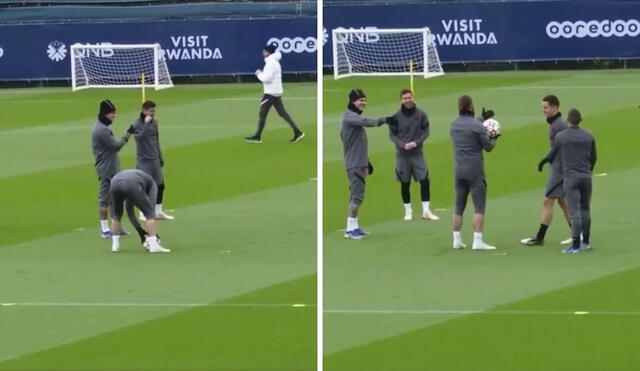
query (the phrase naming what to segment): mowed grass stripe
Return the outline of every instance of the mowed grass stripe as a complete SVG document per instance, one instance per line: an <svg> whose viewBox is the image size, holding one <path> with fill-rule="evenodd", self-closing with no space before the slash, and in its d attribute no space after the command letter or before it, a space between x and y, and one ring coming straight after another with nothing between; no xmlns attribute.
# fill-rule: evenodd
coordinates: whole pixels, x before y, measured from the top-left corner
<svg viewBox="0 0 640 371"><path fill-rule="evenodd" d="M33 172L73 166L94 162L91 150L91 130L96 118L98 100L89 105L81 104L84 108L91 107L86 117L80 120L73 120L66 116L66 121L55 123L48 121L52 117L44 117L44 125L28 125L23 127L0 131L0 157L14 159L0 168L0 178L26 174ZM161 143L164 150L174 147L235 137L239 142L243 142L243 138L255 132L259 102L259 95L252 97L222 96L217 100L208 98L208 90L197 90L202 96L198 99L183 100L181 91L177 91L170 99L171 105L164 105L163 101L158 101L158 118L160 123ZM315 124L314 104L313 93L306 84L293 84L287 87L287 92L294 98L306 98L287 100L287 109L297 123L309 136L306 140L313 135ZM289 126L273 111L268 118L264 136L265 141L276 141L286 145L291 136L291 131L275 131ZM123 110L118 101L118 95L111 96L118 108L117 118L111 127L116 137L120 138L125 132L130 123L138 116L139 110L135 102L130 111ZM59 105L37 102L31 109L39 112L60 110ZM131 140L120 152L121 158L135 154L135 142ZM13 104L6 110L12 112L24 110L21 106ZM23 120L29 120L29 115L23 115ZM232 94L234 89L227 88ZM191 94L184 94L188 99Z"/></svg>
<svg viewBox="0 0 640 371"><path fill-rule="evenodd" d="M482 313L466 316L344 351L325 357L325 369L333 371L384 370L597 370L634 370L640 359L634 339L640 336L640 317L616 314L640 308L640 302L636 295L629 295L629 284L640 280L640 268L636 268L494 308ZM559 311L569 315L548 315L537 311Z"/></svg>
<svg viewBox="0 0 640 371"><path fill-rule="evenodd" d="M296 144L268 142L257 145L250 145L233 138L166 149L163 154L166 160L165 177L167 188L165 195L165 207L175 208L237 196L307 181L315 176L315 142L311 136ZM5 211L0 217L0 225L3 231L0 246L5 246L54 234L70 231L79 227L91 226L96 217L98 183L93 167L89 164L61 169L57 169L9 178L0 179L0 203ZM122 168L133 167L132 158L125 158Z"/></svg>
<svg viewBox="0 0 640 371"><path fill-rule="evenodd" d="M566 112L571 106L582 109L583 116L592 116L615 110L637 106L636 100L629 96L628 89L612 89L605 94L589 94L589 89L565 89L557 91L551 88L547 90L529 89L530 84L516 84L503 87L519 88L515 90L506 90L478 80L476 74L471 74L467 79L468 84L464 85L453 91L447 90L447 94L441 94L428 85L416 95L417 105L427 112L430 122L430 137L426 144L444 140L448 141L450 123L457 113L456 101L461 94L470 94L474 99L478 116L483 106L497 111L497 119L501 122L505 136L512 130L529 125L545 126L540 103L543 96L552 93L558 94L561 102L561 110ZM325 162L342 159L342 150L338 135L341 114L345 111L346 102L337 106L335 111L325 111ZM399 107L398 94L382 97L376 84L372 84L369 96L369 107L364 114L371 117L387 116L397 111ZM388 128L368 129L370 154L387 152L393 149L388 137ZM560 86L567 84L574 86L596 83L589 75L575 73L563 79L553 79L551 83ZM632 78L617 77L606 83L624 85L627 81L640 82ZM451 76L446 76L435 80L446 82ZM555 73L538 73L548 77L558 75ZM600 75L601 79L610 75ZM372 80L377 84L381 80ZM368 84L362 87L367 90ZM432 82L428 79L425 84Z"/></svg>
<svg viewBox="0 0 640 371"><path fill-rule="evenodd" d="M77 121L96 117L100 101L104 99L112 99L122 117L127 117L138 112L141 99L141 89L92 89L76 92L72 92L70 88L38 88L3 91L6 95L2 100L4 104L13 108L0 111L0 120L3 124L0 131L30 126L57 125L70 121ZM235 84L177 85L173 88L157 91L147 90L147 98L155 101L161 109L178 106L188 105L213 99L246 98L254 97L257 105L262 94L262 86L258 83ZM284 97L305 96L313 96L315 91L315 84L309 83L285 83L286 92Z"/></svg>
<svg viewBox="0 0 640 371"><path fill-rule="evenodd" d="M3 302L12 302L157 303L219 303L247 292L315 273L315 233L314 182L305 182L286 187L178 209L174 212L177 220L160 224L163 243L174 251L170 254L150 255L143 251L137 238L122 238L122 253L110 254L110 241L97 238L97 227L9 246L0 250L0 296ZM0 357L21 355L90 337L143 321L174 313L186 309L173 306L120 307L116 308L100 306L56 306L52 307L1 307L0 334L15 334L10 337L0 337ZM234 305L262 304L271 305L311 303L296 296L287 297L283 295L270 298L251 298Z"/></svg>
<svg viewBox="0 0 640 371"><path fill-rule="evenodd" d="M325 321L325 351L330 353L434 324L462 315L451 310L485 311L501 303L507 303L638 266L640 250L633 249L633 235L629 232L639 228L632 205L640 203L637 194L624 192L632 188L640 175L640 167L594 178L592 239L595 247L594 253L572 256L562 255L560 241L568 237L570 231L565 222L557 213L547 234L545 246L536 248L520 245L520 239L536 232L539 221L540 190L532 190L493 199L489 202L485 239L499 248L493 252L456 251L451 248L451 208L439 213L441 222L403 221L401 207L397 209L394 220L366 226L372 234L369 238L359 241L345 240L340 232L325 235L325 242L325 308L350 311L355 313L327 314ZM462 234L463 240L470 246L472 236L471 215L467 215ZM386 315L382 311L403 311L401 315ZM437 315L419 314L425 310L442 312ZM359 315L359 310L379 312Z"/></svg>
<svg viewBox="0 0 640 371"><path fill-rule="evenodd" d="M0 370L70 370L158 370L291 370L302 371L315 369L316 332L315 325L315 307L253 307L222 306L195 308L131 326L94 337L0 363ZM222 303L240 305L247 302L270 304L281 301L315 303L315 274L268 287L227 300Z"/></svg>
<svg viewBox="0 0 640 371"><path fill-rule="evenodd" d="M549 146L546 136L547 127L542 125L533 125L507 131L498 141L496 148L490 153L485 153L485 166L487 177L489 198L506 195L543 187L546 182L547 173L537 173L536 166L539 160L547 153ZM593 132L596 137L599 157L595 173L618 171L640 165L640 158L632 155L637 150L636 137L640 130L634 121L627 118L637 113L637 108L631 107L614 111L609 111L593 116L585 116L583 126ZM390 151L370 155L376 171L367 181L367 195L361 214L368 224L389 220L396 216L388 210L397 210L400 203L399 195L395 198L389 194L391 188L397 184L394 174L395 154ZM427 143L425 151L430 173L432 201L434 208L450 208L453 198L453 155L450 141ZM342 160L325 163L324 190L331 197L325 197L324 210L325 218L324 229L325 233L330 233L342 227L348 195L348 186ZM399 192L394 189L394 195Z"/></svg>

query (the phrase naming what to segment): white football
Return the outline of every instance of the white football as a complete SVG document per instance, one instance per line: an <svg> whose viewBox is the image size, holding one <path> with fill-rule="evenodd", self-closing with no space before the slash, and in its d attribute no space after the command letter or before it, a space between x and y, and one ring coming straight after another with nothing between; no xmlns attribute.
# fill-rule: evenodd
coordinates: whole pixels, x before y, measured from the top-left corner
<svg viewBox="0 0 640 371"><path fill-rule="evenodd" d="M487 133L490 137L494 137L500 134L501 129L500 125L498 121L492 118L491 118L484 121L483 125Z"/></svg>

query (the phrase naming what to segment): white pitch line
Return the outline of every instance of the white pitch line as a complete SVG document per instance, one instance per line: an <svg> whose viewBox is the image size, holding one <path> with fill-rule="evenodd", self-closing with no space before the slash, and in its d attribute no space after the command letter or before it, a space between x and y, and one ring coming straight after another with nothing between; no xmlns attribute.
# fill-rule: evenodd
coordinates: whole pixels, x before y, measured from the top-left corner
<svg viewBox="0 0 640 371"><path fill-rule="evenodd" d="M468 315L472 314L495 315L604 315L627 316L640 316L640 311L548 311L526 310L499 310L495 311L491 310L486 311L478 310L351 310L327 309L322 313L331 314L377 314L400 315Z"/></svg>
<svg viewBox="0 0 640 371"><path fill-rule="evenodd" d="M599 86L511 86L488 88L488 90L494 89L497 90L516 90L539 89L600 89L635 89L640 88L640 85L624 85L610 86L603 85Z"/></svg>
<svg viewBox="0 0 640 371"><path fill-rule="evenodd" d="M191 308L198 307L209 307L232 308L288 308L315 307L315 304L307 304L293 303L289 304L281 303L270 304L260 303L137 303L133 302L125 303L89 302L1 302L0 307L179 307Z"/></svg>

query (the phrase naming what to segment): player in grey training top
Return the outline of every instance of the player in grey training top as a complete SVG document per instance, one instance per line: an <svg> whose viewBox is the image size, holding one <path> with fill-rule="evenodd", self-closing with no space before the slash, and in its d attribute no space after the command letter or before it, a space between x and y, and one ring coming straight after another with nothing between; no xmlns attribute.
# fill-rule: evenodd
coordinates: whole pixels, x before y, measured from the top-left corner
<svg viewBox="0 0 640 371"><path fill-rule="evenodd" d="M165 183L162 168L164 165L164 161L160 147L159 140L158 122L155 118L156 110L156 104L151 101L145 101L142 106L142 111L139 118L134 122L135 136L137 147L136 164L136 168L144 171L152 177L158 186L158 191L155 209L156 219L167 220L173 220L174 217L165 213L162 209L163 196L165 188ZM141 213L140 218L145 219Z"/></svg>
<svg viewBox="0 0 640 371"><path fill-rule="evenodd" d="M345 238L359 239L368 234L360 228L358 224L358 209L364 199L366 177L373 172L373 167L369 161L368 156L368 142L365 127L377 127L385 123L388 120L384 118L376 119L371 119L360 116L367 105L366 96L361 89L353 89L349 94L349 103L346 111L342 118L340 134L343 145L345 166L350 184L350 197Z"/></svg>
<svg viewBox="0 0 640 371"><path fill-rule="evenodd" d="M474 118L475 112L471 97L464 95L458 99L459 116L452 123L450 133L453 142L455 161L455 180L456 204L453 219L453 249L461 249L467 246L461 240L462 217L466 206L468 194L471 193L475 208L475 212L473 220L474 228L474 237L472 249L477 250L494 250L495 246L490 246L483 241L482 234L484 223L487 184L485 179L483 151L491 152L495 146L497 137L489 137L481 122Z"/></svg>
<svg viewBox="0 0 640 371"><path fill-rule="evenodd" d="M580 112L575 109L571 109L568 114L569 128L556 136L550 152L538 165L538 170L541 171L544 164L548 162L552 164L562 160L565 196L568 204L571 221L572 237L572 245L562 251L568 254L578 253L582 251L580 237L583 236L583 245L585 249L590 249L590 229L591 225L590 208L590 203L592 191L592 172L596 164L597 156L594 136L588 131L580 128L579 124L582 120Z"/></svg>
<svg viewBox="0 0 640 371"><path fill-rule="evenodd" d="M157 187L153 179L146 173L140 170L135 170L134 169L121 171L112 178L110 189L110 195L113 208L112 221L114 232L121 231L121 219L123 214L124 208L126 208L130 221L138 232L145 248L150 252L154 253L159 252L169 252L171 251L160 246L157 235L155 213L155 201L157 193ZM134 205L146 215L146 223L147 231L143 230L135 218ZM120 252L119 234L115 233L112 240L112 252Z"/></svg>
<svg viewBox="0 0 640 371"><path fill-rule="evenodd" d="M108 225L108 213L110 202L109 193L109 188L111 179L116 173L120 171L120 165L118 153L128 141L131 130L129 130L122 139L118 140L114 138L113 133L109 127L113 122L116 116L116 106L109 100L103 100L100 104L98 119L93 127L92 136L92 150L95 161L95 168L98 176L99 184L99 216L101 227L101 236L104 238L111 238L113 234Z"/></svg>
<svg viewBox="0 0 640 371"><path fill-rule="evenodd" d="M566 221L570 224L569 214L567 205L564 199L564 195L562 161L560 160L552 164L546 186L544 202L543 201L544 208L539 229L536 236L522 239L521 243L530 246L536 246L543 245L545 236L553 217L554 207L555 200L563 211ZM560 105L559 100L555 95L548 95L542 98L542 109L549 127L548 134L550 145L551 146L557 134L563 131L568 127L559 110ZM571 240L566 240L562 243L569 243Z"/></svg>
<svg viewBox="0 0 640 371"><path fill-rule="evenodd" d="M389 137L396 147L396 176L401 185L401 197L403 201L405 210L404 220L412 220L412 214L410 190L411 178L420 183L423 210L422 219L429 220L439 220L439 218L430 211L430 182L428 169L423 152L423 142L429 137L429 123L427 114L416 106L412 91L404 88L400 93L402 103L400 109L393 115L393 119L389 126Z"/></svg>

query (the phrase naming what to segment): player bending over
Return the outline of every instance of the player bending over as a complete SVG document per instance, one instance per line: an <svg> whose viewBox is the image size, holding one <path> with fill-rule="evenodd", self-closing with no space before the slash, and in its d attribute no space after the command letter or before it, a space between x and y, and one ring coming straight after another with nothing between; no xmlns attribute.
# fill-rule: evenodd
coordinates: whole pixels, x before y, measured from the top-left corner
<svg viewBox="0 0 640 371"><path fill-rule="evenodd" d="M121 231L121 220L125 203L129 218L143 241L143 245L151 253L169 252L171 251L160 246L157 234L155 212L155 203L158 189L153 179L146 173L140 170L131 169L122 171L115 175L112 179L110 189L111 200L113 208L112 223L114 234L112 238L112 252L120 252L119 236L118 232ZM146 219L146 231L142 229L135 217L134 206L138 208L144 215Z"/></svg>

